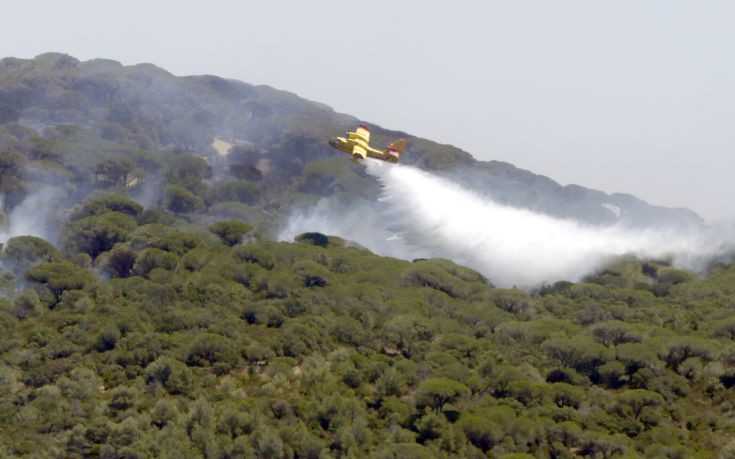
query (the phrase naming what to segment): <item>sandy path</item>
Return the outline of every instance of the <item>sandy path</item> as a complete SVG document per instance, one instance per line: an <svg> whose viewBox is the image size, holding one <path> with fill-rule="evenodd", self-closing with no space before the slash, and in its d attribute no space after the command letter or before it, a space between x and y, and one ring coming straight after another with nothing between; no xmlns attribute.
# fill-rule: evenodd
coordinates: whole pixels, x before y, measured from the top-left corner
<svg viewBox="0 0 735 459"><path fill-rule="evenodd" d="M229 151L233 144L227 142L219 138L215 137L211 145L215 150L221 157L226 157Z"/></svg>

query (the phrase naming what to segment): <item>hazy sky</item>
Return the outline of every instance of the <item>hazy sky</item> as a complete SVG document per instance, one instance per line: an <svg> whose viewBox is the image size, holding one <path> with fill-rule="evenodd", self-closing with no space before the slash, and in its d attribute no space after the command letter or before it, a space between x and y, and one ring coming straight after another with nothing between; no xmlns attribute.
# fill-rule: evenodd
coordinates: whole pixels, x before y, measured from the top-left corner
<svg viewBox="0 0 735 459"><path fill-rule="evenodd" d="M27 1L4 4L0 28L0 56L27 57L54 49L84 60L102 56L129 64L152 62L178 75L209 73L288 90L383 126L459 146L480 159L501 159L564 183L574 183L611 192L629 192L658 205L690 207L709 220L735 217L733 179L735 164L735 1L622 0L400 1L155 1Z"/></svg>

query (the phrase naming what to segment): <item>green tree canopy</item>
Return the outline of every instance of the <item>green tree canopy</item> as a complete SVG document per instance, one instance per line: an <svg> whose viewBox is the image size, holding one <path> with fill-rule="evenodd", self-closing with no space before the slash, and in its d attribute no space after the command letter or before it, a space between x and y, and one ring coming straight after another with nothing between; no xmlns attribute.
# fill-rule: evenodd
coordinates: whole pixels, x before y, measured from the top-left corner
<svg viewBox="0 0 735 459"><path fill-rule="evenodd" d="M415 398L418 406L427 406L432 408L437 411L441 411L446 403L453 403L461 397L469 395L470 391L468 387L457 381L447 378L441 377L439 378L429 378L420 383L416 391Z"/></svg>
<svg viewBox="0 0 735 459"><path fill-rule="evenodd" d="M253 230L252 226L242 222L233 220L227 220L215 223L209 226L209 230L216 235L226 244L230 246L236 245L242 238L246 234Z"/></svg>
<svg viewBox="0 0 735 459"><path fill-rule="evenodd" d="M89 255L94 259L100 254L109 250L117 243L125 242L131 235L133 231L137 226L136 221L124 213L113 211L109 211L104 213L80 219L71 226L71 233L69 236L70 241L75 244L78 250Z"/></svg>
<svg viewBox="0 0 735 459"><path fill-rule="evenodd" d="M18 272L22 272L34 264L42 262L56 262L61 261L61 255L55 247L44 239L33 236L19 236L8 239L3 255L3 260L9 264L10 268Z"/></svg>
<svg viewBox="0 0 735 459"><path fill-rule="evenodd" d="M108 212L118 212L126 215L132 218L137 219L141 214L144 208L139 204L126 196L115 194L104 194L89 199L82 204L81 208L74 212L72 216L72 220L79 220L88 217L95 216Z"/></svg>
<svg viewBox="0 0 735 459"><path fill-rule="evenodd" d="M27 271L26 278L30 281L39 283L47 287L54 296L57 302L63 292L73 290L80 290L90 287L96 283L96 279L88 270L80 268L69 262L59 262L43 263L34 267Z"/></svg>
<svg viewBox="0 0 735 459"><path fill-rule="evenodd" d="M204 207L204 203L201 197L197 196L182 186L180 185L171 185L166 188L164 200L166 208L175 213L189 213L199 211Z"/></svg>

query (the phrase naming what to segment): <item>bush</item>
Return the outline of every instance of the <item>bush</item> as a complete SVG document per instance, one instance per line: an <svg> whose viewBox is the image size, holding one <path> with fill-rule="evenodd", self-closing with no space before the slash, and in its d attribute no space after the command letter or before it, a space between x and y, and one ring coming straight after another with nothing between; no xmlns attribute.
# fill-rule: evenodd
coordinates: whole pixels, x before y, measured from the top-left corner
<svg viewBox="0 0 735 459"><path fill-rule="evenodd" d="M33 316L41 312L42 308L42 304L37 293L33 290L25 289L14 299L15 307L14 311L16 316L21 319L24 319L30 316Z"/></svg>
<svg viewBox="0 0 735 459"><path fill-rule="evenodd" d="M432 378L422 381L417 388L415 396L417 406L427 406L432 408L436 411L441 411L446 403L454 403L458 398L469 395L470 391L468 387L457 381L441 377L443 378Z"/></svg>
<svg viewBox="0 0 735 459"><path fill-rule="evenodd" d="M194 377L190 369L180 362L166 357L160 357L146 369L146 382L149 384L161 384L171 395L186 395L192 390Z"/></svg>
<svg viewBox="0 0 735 459"><path fill-rule="evenodd" d="M186 356L186 365L193 366L214 367L219 373L226 373L236 366L238 360L237 354L226 338L220 335L208 333L205 333L198 336L190 346Z"/></svg>
<svg viewBox="0 0 735 459"><path fill-rule="evenodd" d="M125 244L118 244L110 251L106 261L106 270L114 277L124 278L132 275L137 256L137 254Z"/></svg>
<svg viewBox="0 0 735 459"><path fill-rule="evenodd" d="M150 241L151 246L180 256L188 252L201 244L200 238L193 234L186 232L175 230L170 230L165 232L158 237Z"/></svg>
<svg viewBox="0 0 735 459"><path fill-rule="evenodd" d="M151 415L151 424L161 429L167 426L180 415L176 406L172 401L165 399L160 399L154 406Z"/></svg>
<svg viewBox="0 0 735 459"><path fill-rule="evenodd" d="M253 230L252 226L242 222L231 220L221 221L209 226L209 231L218 236L226 245L233 246L240 242L243 236Z"/></svg>
<svg viewBox="0 0 735 459"><path fill-rule="evenodd" d="M144 208L136 202L124 196L115 194L107 194L94 197L85 201L81 208L75 211L70 218L74 221L89 217L103 214L109 212L116 212L124 214L134 219L140 218Z"/></svg>
<svg viewBox="0 0 735 459"><path fill-rule="evenodd" d="M232 255L234 259L240 262L255 263L268 270L273 269L275 261L274 258L269 251L258 245L252 244L235 248L232 252Z"/></svg>
<svg viewBox="0 0 735 459"><path fill-rule="evenodd" d="M92 347L98 352L106 352L111 350L115 348L117 342L120 338L119 330L113 328L109 328L99 332Z"/></svg>
<svg viewBox="0 0 735 459"><path fill-rule="evenodd" d="M59 300L63 292L73 290L79 290L84 289L96 284L96 280L90 272L75 265L69 262L61 262L57 263L44 263L31 268L26 274L26 278L30 281L40 283L47 287L53 295L55 302Z"/></svg>
<svg viewBox="0 0 735 459"><path fill-rule="evenodd" d="M326 287L330 282L331 276L328 270L324 266L311 261L305 260L296 262L292 267L293 271L301 277L303 281L303 285L308 288L315 287Z"/></svg>
<svg viewBox="0 0 735 459"><path fill-rule="evenodd" d="M190 213L200 211L204 206L203 200L189 191L181 185L170 185L165 189L164 205L167 209L175 213Z"/></svg>
<svg viewBox="0 0 735 459"><path fill-rule="evenodd" d="M178 258L174 254L155 248L149 248L140 252L134 264L133 272L138 275L146 277L154 269L158 268L173 271L176 267L178 263Z"/></svg>
<svg viewBox="0 0 735 459"><path fill-rule="evenodd" d="M341 343L357 346L364 345L367 341L367 335L362 324L356 320L348 317L341 317L336 320L334 325L330 329L330 334Z"/></svg>
<svg viewBox="0 0 735 459"><path fill-rule="evenodd" d="M253 183L241 180L234 181L220 182L214 185L209 194L208 201L213 203L233 201L251 204L257 200L260 193L260 187Z"/></svg>
<svg viewBox="0 0 735 459"><path fill-rule="evenodd" d="M309 232L298 235L294 238L296 242L308 243L316 246L325 247L329 246L329 237L321 233L315 232Z"/></svg>
<svg viewBox="0 0 735 459"><path fill-rule="evenodd" d="M33 265L42 262L57 262L61 261L61 254L53 245L41 238L33 236L19 236L8 239L3 256L3 260L8 263L10 268L17 272L23 272Z"/></svg>
<svg viewBox="0 0 735 459"><path fill-rule="evenodd" d="M503 428L494 421L477 414L466 414L461 417L458 425L463 431L470 442L477 447L486 452L501 441L504 436Z"/></svg>
<svg viewBox="0 0 735 459"><path fill-rule="evenodd" d="M115 244L125 242L131 235L137 225L135 221L129 216L119 212L107 212L102 214L84 218L77 221L71 227L72 232L70 238L75 244L79 251L86 253L94 259L100 254L113 248Z"/></svg>

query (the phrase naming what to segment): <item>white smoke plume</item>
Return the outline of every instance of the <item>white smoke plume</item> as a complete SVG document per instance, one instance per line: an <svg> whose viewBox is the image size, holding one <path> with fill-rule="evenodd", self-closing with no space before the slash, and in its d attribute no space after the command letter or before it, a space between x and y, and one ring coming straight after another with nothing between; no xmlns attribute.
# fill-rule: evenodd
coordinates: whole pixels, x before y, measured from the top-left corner
<svg viewBox="0 0 735 459"><path fill-rule="evenodd" d="M43 238L53 243L58 239L60 231L58 223L59 215L63 208L62 204L67 197L64 189L49 187L43 187L30 194L7 215L0 230L0 243L5 243L12 237L29 235Z"/></svg>
<svg viewBox="0 0 735 459"><path fill-rule="evenodd" d="M377 206L362 206L336 215L327 199L315 208L292 216L281 235L281 239L292 239L296 234L307 231L316 231L340 236L358 243L379 254L401 258L436 257L448 258L482 272L497 286L532 287L561 280L577 280L597 269L612 257L629 254L644 258L671 258L676 265L700 270L710 261L735 249L735 231L733 226L681 229L633 229L620 226L598 227L497 204L489 198L450 181L409 166L387 164L377 161L366 161L367 170L383 183L383 194Z"/></svg>

